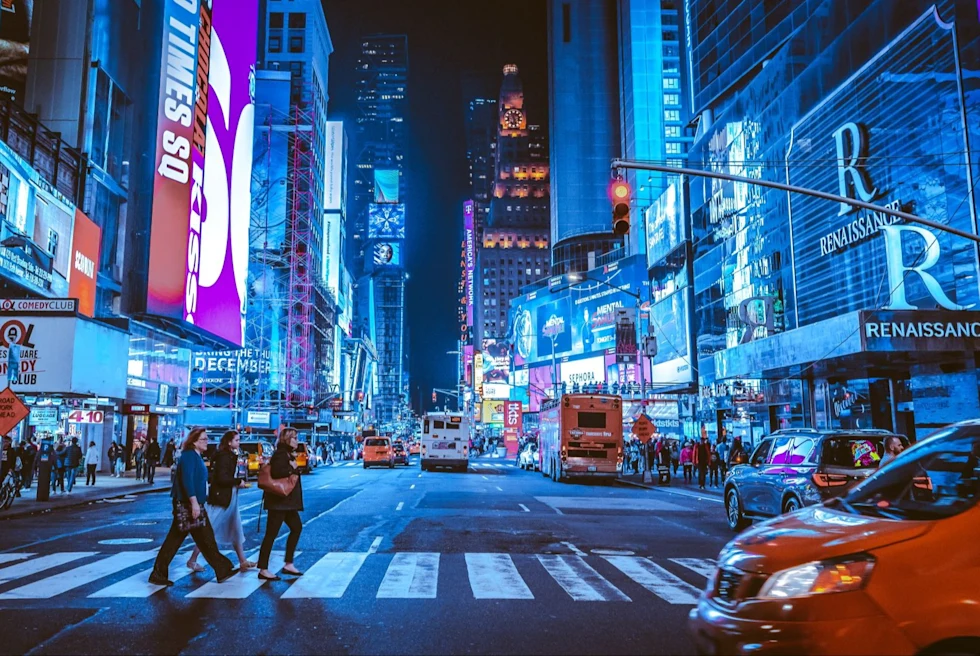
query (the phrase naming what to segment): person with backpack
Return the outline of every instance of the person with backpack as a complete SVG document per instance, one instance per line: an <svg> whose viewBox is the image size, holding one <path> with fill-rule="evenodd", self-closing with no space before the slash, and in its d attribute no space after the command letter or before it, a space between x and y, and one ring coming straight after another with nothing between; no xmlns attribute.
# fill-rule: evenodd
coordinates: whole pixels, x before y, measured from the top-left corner
<svg viewBox="0 0 980 656"><path fill-rule="evenodd" d="M60 495L65 493L65 476L67 449L63 437L59 437L54 449L54 454L53 473L51 483L51 492L60 491Z"/></svg>
<svg viewBox="0 0 980 656"><path fill-rule="evenodd" d="M77 475L77 471L82 462L83 454L78 442L78 437L72 437L65 456L66 462L65 472L66 476L67 493L71 493L75 483Z"/></svg>
<svg viewBox="0 0 980 656"><path fill-rule="evenodd" d="M116 463L120 456L120 448L116 441L113 439L107 452L107 457L109 461L110 473L112 477L118 477Z"/></svg>
<svg viewBox="0 0 980 656"><path fill-rule="evenodd" d="M709 461L709 485L716 487L719 485L719 473L721 464L721 460L717 444L710 446Z"/></svg>
<svg viewBox="0 0 980 656"><path fill-rule="evenodd" d="M160 461L161 453L160 447L156 437L152 437L147 444L144 451L144 470L145 478L148 484L153 485L157 466Z"/></svg>

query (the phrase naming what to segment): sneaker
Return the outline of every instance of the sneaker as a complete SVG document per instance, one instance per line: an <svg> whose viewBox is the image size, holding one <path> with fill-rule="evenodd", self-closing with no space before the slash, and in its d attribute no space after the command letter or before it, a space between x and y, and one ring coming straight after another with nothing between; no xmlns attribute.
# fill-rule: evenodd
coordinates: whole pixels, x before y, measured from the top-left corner
<svg viewBox="0 0 980 656"><path fill-rule="evenodd" d="M174 585L173 581L170 580L164 577L160 577L153 573L151 573L148 580L151 584L165 586L169 587Z"/></svg>

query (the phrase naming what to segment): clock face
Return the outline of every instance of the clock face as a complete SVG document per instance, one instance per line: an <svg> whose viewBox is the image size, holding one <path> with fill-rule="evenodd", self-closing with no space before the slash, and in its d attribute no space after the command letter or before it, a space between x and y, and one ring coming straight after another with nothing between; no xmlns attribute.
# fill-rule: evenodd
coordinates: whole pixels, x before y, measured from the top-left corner
<svg viewBox="0 0 980 656"><path fill-rule="evenodd" d="M523 118L523 114L520 109L513 108L506 111L503 117L505 126L510 129L520 129Z"/></svg>

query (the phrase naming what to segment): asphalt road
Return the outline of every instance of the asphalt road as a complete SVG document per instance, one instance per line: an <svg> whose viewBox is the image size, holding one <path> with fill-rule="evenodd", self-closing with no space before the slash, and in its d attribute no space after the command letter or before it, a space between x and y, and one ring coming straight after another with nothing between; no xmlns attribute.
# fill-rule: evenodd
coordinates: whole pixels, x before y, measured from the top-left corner
<svg viewBox="0 0 980 656"><path fill-rule="evenodd" d="M296 654L329 653L376 654L691 654L685 619L721 547L730 538L720 502L692 494L600 484L558 484L497 459L474 460L468 473L420 472L419 466L364 470L358 462L320 468L304 478L305 524L295 565L307 573L301 579L259 583L254 570L218 586L211 570L190 575L179 553L170 572L176 586L160 590L144 581L170 523L168 495L156 493L0 522L0 653L21 654ZM260 491L251 488L242 494L248 551L257 550L262 536L257 530ZM284 549L285 529L276 547Z"/></svg>

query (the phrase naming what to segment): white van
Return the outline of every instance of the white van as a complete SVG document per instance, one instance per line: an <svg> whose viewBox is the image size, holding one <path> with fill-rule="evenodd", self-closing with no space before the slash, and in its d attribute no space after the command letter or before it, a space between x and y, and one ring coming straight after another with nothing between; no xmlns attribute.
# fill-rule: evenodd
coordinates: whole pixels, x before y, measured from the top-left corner
<svg viewBox="0 0 980 656"><path fill-rule="evenodd" d="M425 471L438 467L445 467L467 472L469 456L469 422L464 415L449 413L427 413L422 420L421 449L420 453L421 469Z"/></svg>

